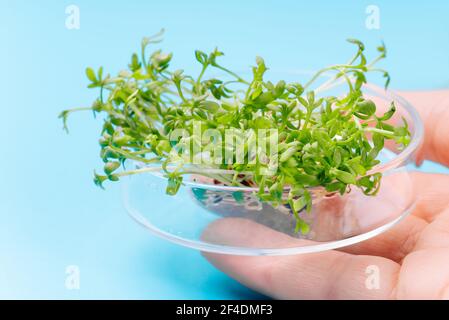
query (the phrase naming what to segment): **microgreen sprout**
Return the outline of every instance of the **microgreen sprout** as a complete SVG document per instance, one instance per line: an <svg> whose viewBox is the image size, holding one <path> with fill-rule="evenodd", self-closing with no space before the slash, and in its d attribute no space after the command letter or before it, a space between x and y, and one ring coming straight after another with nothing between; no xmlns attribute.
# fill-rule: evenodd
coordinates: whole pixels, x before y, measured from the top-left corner
<svg viewBox="0 0 449 320"><path fill-rule="evenodd" d="M114 77L104 74L102 66L96 71L91 68L85 69L90 88L100 88L99 96L90 107L65 110L60 115L67 131L67 118L73 111L90 110L95 114L103 114L104 123L99 141L101 148L100 156L104 162L103 173L94 173L94 183L102 188L106 181L116 181L125 176L154 171L162 171L168 179L166 193L172 195L177 193L186 174L202 175L224 185L258 187L257 197L274 205L289 205L297 221L296 232L308 233L309 227L298 215L303 210L310 212L312 204L311 188L322 188L327 192L345 194L353 185L359 188L367 195L375 195L380 188L381 173L368 174L370 170L379 163L378 156L388 139L403 147L410 142L410 134L406 122L400 127L388 123L396 111L394 101L383 115L376 115L376 104L364 96L362 90L368 72L380 72L386 79L385 88L391 79L385 70L374 66L387 55L383 44L377 49L379 54L371 63L367 62L364 43L354 39L347 40L356 46L356 53L347 63L334 65L320 70L305 84L281 81L274 83L263 79L268 69L263 59L257 56L251 79L246 79L218 63L223 53L216 49L208 53L196 50L194 56L201 67L197 77L185 74L183 70L169 70L172 54L157 50L147 56L148 46L161 41L162 32L143 39L139 53L132 54L128 68ZM238 148L242 148L245 161L224 161L203 161L199 166L191 160L213 155L217 143L203 137L209 128L215 130L220 138L225 138L227 130L250 130L257 135L237 136L238 143L219 145L219 150L225 149L235 155ZM250 142L258 138L257 130L276 130L276 134L266 138L276 138L277 154L251 155ZM340 81L347 82L347 93L341 96L324 96L322 91ZM331 79L313 89L320 76L329 72L335 73ZM140 168L127 170L124 164L127 159L144 164ZM222 78L206 76L212 69L223 74ZM186 134L174 139L171 134L180 129ZM201 127L199 134L195 134L194 123L199 123ZM272 170L270 175L262 173L268 169Z"/></svg>

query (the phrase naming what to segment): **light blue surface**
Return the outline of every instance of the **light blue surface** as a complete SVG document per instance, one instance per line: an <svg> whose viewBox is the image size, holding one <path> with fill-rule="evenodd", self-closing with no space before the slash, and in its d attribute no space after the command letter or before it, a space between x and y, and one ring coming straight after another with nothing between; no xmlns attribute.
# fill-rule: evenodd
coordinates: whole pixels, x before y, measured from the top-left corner
<svg viewBox="0 0 449 320"><path fill-rule="evenodd" d="M97 92L86 90L85 67L103 65L109 72L115 72L127 64L132 51L137 50L142 36L152 34L164 26L167 31L162 48L174 52L174 65L194 72L193 49L200 48L206 51L217 46L226 53L223 62L239 71L252 64L256 55L265 57L267 64L276 69L313 69L338 61L345 61L352 50L343 40L348 37L360 38L373 49L383 38L389 49L389 56L385 65L393 77L392 86L396 88L433 88L449 86L449 2L430 0L419 6L408 1L374 1L381 11L381 30L367 30L365 25L367 1L86 1L74 0L81 13L81 30L67 30L65 25L67 1L0 1L1 126L0 193L0 298L249 298L260 297L211 267L197 252L170 244L156 238L129 219L121 205L119 184L109 184L106 191L99 190L91 181L93 168L101 166L96 139L100 126L88 113L74 115L70 120L71 135L65 135L56 116L61 109L89 104ZM76 264L81 270L81 290L65 289L65 267ZM425 164L424 169L428 171L445 170L433 164ZM155 210L163 203L154 203Z"/></svg>

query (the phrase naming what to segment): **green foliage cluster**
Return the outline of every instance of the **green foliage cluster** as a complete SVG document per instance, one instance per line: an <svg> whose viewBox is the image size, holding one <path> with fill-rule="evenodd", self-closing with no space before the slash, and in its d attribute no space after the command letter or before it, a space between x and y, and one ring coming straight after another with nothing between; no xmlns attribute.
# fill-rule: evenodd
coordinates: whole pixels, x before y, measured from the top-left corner
<svg viewBox="0 0 449 320"><path fill-rule="evenodd" d="M359 40L347 40L356 46L356 53L347 63L330 66L319 71L305 84L281 81L274 83L263 80L267 69L263 59L257 56L251 79L247 80L221 65L217 60L224 54L216 49L209 53L195 50L195 58L202 68L197 77L187 75L181 70L170 71L169 65L173 54L157 50L147 55L147 47L161 40L162 33L143 39L140 52L132 54L128 68L114 77L104 74L102 66L96 72L91 68L85 69L90 88L99 88L100 94L91 107L65 110L60 114L66 130L67 117L73 112L81 110L92 110L94 114L104 114L104 123L99 141L104 168L101 174L95 173L94 182L101 187L106 180L115 181L127 175L157 170L163 170L168 179L167 193L173 195L177 193L185 174L204 175L226 185L259 187L258 197L275 205L288 203L297 218L297 230L307 234L308 226L299 218L298 211L305 209L310 210L312 199L309 188L320 187L329 192L346 193L351 185L358 187L367 195L375 195L380 185L381 173L367 174L378 162L377 157L387 140L394 140L400 147L409 144L410 136L406 121L402 126L393 126L387 122L396 113L393 101L390 109L381 115L376 114L376 103L364 97L362 90L368 72L380 72L386 77L386 87L390 80L388 72L373 66L387 55L384 45L377 48L379 55L369 64L364 53L365 47ZM264 157L257 157L253 163L210 163L199 166L188 162L183 152L192 158L191 148L180 147L195 143L204 146L211 143L194 135L192 125L194 121L201 123L201 130L214 129L225 135L225 131L232 128L242 130L276 129L278 133L278 152ZM341 96L324 96L312 87L324 72L333 72L334 76L327 82L327 86L343 81L347 83L347 93ZM191 134L176 141L170 141L170 133L176 129L184 129ZM134 160L149 165L139 169L125 170L125 160ZM205 78L208 69L216 69L226 75L225 79L214 77ZM278 165L273 175L262 174L275 160Z"/></svg>

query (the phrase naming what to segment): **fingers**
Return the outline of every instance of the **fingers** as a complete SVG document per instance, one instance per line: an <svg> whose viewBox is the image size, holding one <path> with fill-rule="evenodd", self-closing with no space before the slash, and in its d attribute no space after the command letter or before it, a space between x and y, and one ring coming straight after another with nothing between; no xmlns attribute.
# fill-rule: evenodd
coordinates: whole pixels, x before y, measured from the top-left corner
<svg viewBox="0 0 449 320"><path fill-rule="evenodd" d="M378 299L416 297L449 298L449 286L441 276L447 274L447 263L449 256L443 259L449 250L449 208L449 192L447 188L449 177L444 175L419 173L409 174L418 200L415 212L392 229L377 237L337 251L330 251L312 254L276 257L243 257L205 253L206 257L216 266L247 286L276 298L291 299L345 299L360 298L365 299L374 298ZM227 218L214 223L205 231L206 238L213 238L212 242L237 246L264 248L296 247L315 243L295 239L245 219ZM401 283L397 283L400 266L399 262L416 273L420 263L429 265L432 258L434 261L434 269L426 271L431 277L429 286L423 283L414 284L412 279L401 271ZM367 289L367 272L373 266L382 274L378 290ZM416 292L422 289L425 295ZM429 260L420 262L420 258ZM431 272L440 272L436 276Z"/></svg>
<svg viewBox="0 0 449 320"><path fill-rule="evenodd" d="M355 254L373 255L383 257L399 263L401 263L405 256L411 252L415 247L421 235L421 233L428 225L424 220L413 215L410 215L396 225L394 227L375 237L347 247L340 248L339 251Z"/></svg>
<svg viewBox="0 0 449 320"><path fill-rule="evenodd" d="M363 256L355 256L347 253L335 251L328 251L320 253L273 257L247 257L204 253L205 257L217 267L245 285L274 298L288 299L389 299L396 284L399 265L392 261L381 257ZM288 237L271 229L247 220L236 218L226 218L217 221L209 226L205 237L213 236L215 241L231 245L246 246L250 247L262 245L288 245L287 241ZM374 270L382 275L374 289L369 282L369 270ZM216 239L219 234L220 239Z"/></svg>
<svg viewBox="0 0 449 320"><path fill-rule="evenodd" d="M438 248L447 248L449 251L449 207L448 207L423 230L420 237L415 246L414 250L420 250Z"/></svg>
<svg viewBox="0 0 449 320"><path fill-rule="evenodd" d="M416 251L410 254L405 258L400 272L398 278L397 288L394 294L398 299L449 299L449 270L448 266L449 256L449 248L433 248L435 249L422 250Z"/></svg>
<svg viewBox="0 0 449 320"><path fill-rule="evenodd" d="M428 222L432 222L445 208L449 207L449 176L441 174L433 174L418 172L414 172L410 174L414 188L415 196L417 200L417 206L413 214L421 218L422 218Z"/></svg>
<svg viewBox="0 0 449 320"><path fill-rule="evenodd" d="M279 257L245 257L211 254L204 254L213 264L242 283L254 289L276 298L289 299L385 299L393 297L402 298L449 298L449 290L447 261L449 261L449 210L443 210L449 198L444 195L448 177L441 175L414 173L413 178L421 195L416 214L432 222L429 224L417 216L410 216L391 230L377 237L350 247L344 248L344 252L330 251L321 253ZM209 227L208 233L221 243L238 246L259 247L287 247L308 244L299 241L247 220L234 219L223 219ZM378 270L380 276L379 289L371 290L367 287L368 275L366 270ZM399 265L388 258L399 261L404 258L398 284ZM354 256L350 253L361 254L379 255L379 257L363 255ZM424 282L415 279L429 279Z"/></svg>

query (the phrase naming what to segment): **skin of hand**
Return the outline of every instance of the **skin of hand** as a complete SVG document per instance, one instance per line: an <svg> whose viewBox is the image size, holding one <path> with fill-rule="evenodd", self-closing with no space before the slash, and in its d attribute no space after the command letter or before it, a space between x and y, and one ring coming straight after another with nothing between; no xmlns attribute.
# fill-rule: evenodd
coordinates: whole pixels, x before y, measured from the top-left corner
<svg viewBox="0 0 449 320"><path fill-rule="evenodd" d="M256 257L225 255L209 253L202 253L213 265L243 284L268 296L278 299L449 299L449 175L412 172L411 177L417 202L414 212L392 228L378 236L351 246L324 252L286 256L270 257ZM424 123L425 131L424 143L417 154L417 165L426 159L449 166L449 91L397 92L417 108ZM242 219L232 219L223 224L219 223L211 226L211 230L215 235L222 232L223 241L242 243L246 241L262 241L269 238L273 241L289 241L270 229ZM376 266L379 277L379 287L369 289L366 284L367 274L366 270L370 266ZM248 230L244 223L253 223L255 228L261 228L255 233L259 239L246 239L243 230Z"/></svg>

